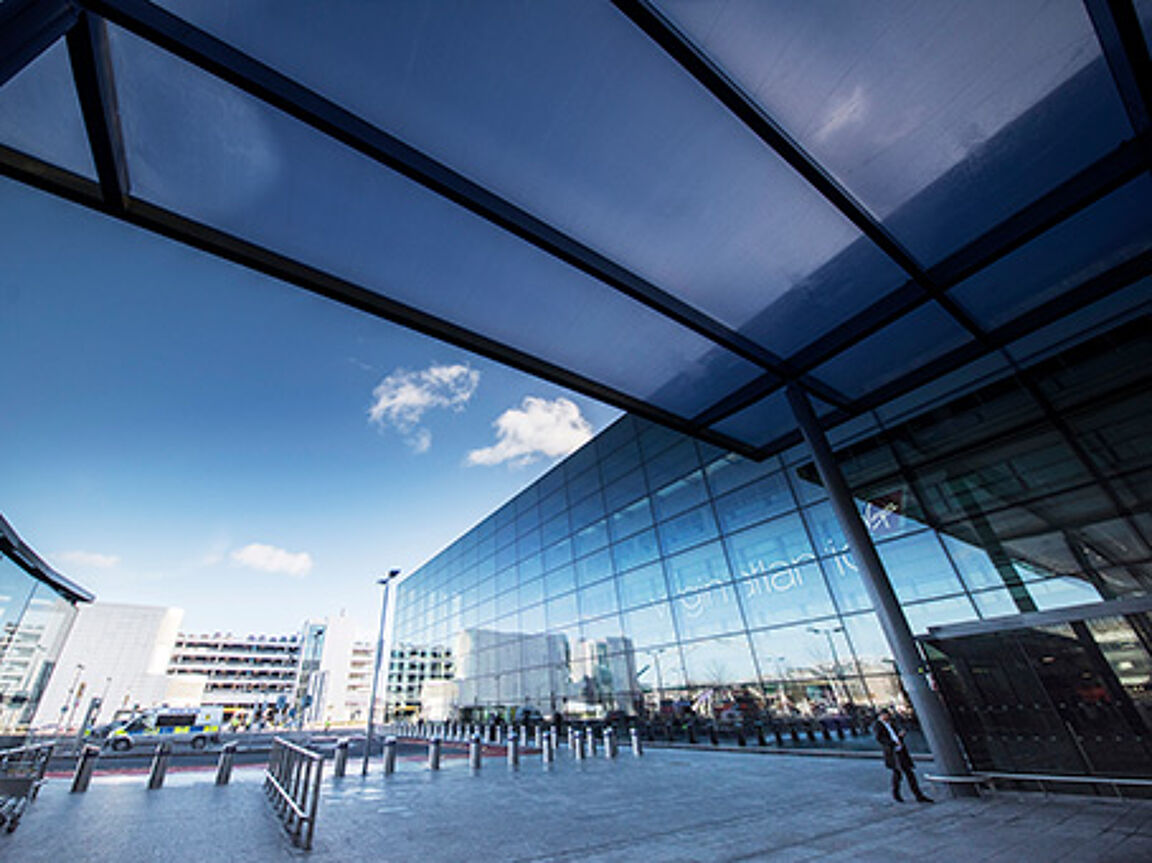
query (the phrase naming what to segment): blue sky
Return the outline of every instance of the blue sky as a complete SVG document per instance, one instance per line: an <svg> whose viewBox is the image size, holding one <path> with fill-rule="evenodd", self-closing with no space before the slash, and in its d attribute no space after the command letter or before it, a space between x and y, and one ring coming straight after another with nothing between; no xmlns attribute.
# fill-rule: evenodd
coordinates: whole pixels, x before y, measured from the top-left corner
<svg viewBox="0 0 1152 863"><path fill-rule="evenodd" d="M293 632L305 618L347 610L371 626L377 612L374 578L391 567L414 569L554 464L558 456L613 421L617 410L463 351L229 264L9 181L0 179L0 367L4 369L4 405L0 412L0 511L41 555L104 600L182 606L187 630Z"/></svg>

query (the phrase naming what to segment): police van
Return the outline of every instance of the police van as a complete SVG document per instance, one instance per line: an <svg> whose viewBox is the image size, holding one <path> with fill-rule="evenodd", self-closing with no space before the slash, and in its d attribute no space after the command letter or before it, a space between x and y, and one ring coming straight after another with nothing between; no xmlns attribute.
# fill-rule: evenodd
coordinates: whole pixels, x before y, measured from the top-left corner
<svg viewBox="0 0 1152 863"><path fill-rule="evenodd" d="M219 734L223 720L223 706L209 706L196 708L160 708L148 711L126 722L109 732L104 743L116 751L126 751L137 745L145 745L163 741L175 743L188 743L193 749L204 749L209 742L219 742Z"/></svg>

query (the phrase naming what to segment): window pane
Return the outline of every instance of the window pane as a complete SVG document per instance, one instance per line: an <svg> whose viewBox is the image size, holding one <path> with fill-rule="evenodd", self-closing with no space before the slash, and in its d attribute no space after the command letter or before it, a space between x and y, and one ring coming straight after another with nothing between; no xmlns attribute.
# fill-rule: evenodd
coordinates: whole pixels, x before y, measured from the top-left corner
<svg viewBox="0 0 1152 863"><path fill-rule="evenodd" d="M572 537L573 551L576 556L585 555L608 544L608 533L605 521L599 521L576 532Z"/></svg>
<svg viewBox="0 0 1152 863"><path fill-rule="evenodd" d="M1130 183L953 289L950 294L985 328L992 329L1074 288L1081 282L1148 249L1152 244L1152 182L1145 176Z"/></svg>
<svg viewBox="0 0 1152 863"><path fill-rule="evenodd" d="M608 548L576 561L575 566L578 584L582 586L597 582L612 575L613 571L611 558Z"/></svg>
<svg viewBox="0 0 1152 863"><path fill-rule="evenodd" d="M673 554L680 550L700 543L718 536L718 530L710 505L704 505L672 519L658 526L661 545L666 554Z"/></svg>
<svg viewBox="0 0 1152 863"><path fill-rule="evenodd" d="M694 472L656 491L652 496L657 519L665 520L674 515L707 500L708 495L704 484L703 471Z"/></svg>
<svg viewBox="0 0 1152 863"><path fill-rule="evenodd" d="M617 585L622 607L629 608L668 598L668 592L663 567L659 561L621 574L617 579Z"/></svg>
<svg viewBox="0 0 1152 863"><path fill-rule="evenodd" d="M821 564L828 584L835 599L837 606L841 613L866 610L872 607L871 601L856 564L850 553L822 560Z"/></svg>
<svg viewBox="0 0 1152 863"><path fill-rule="evenodd" d="M685 640L733 632L744 628L736 598L735 592L731 586L726 585L705 591L678 597L671 602L675 610L678 629L681 639Z"/></svg>
<svg viewBox="0 0 1152 863"><path fill-rule="evenodd" d="M825 585L819 566L814 563L741 577L736 585L749 628L754 628L824 616L835 613L831 598Z"/></svg>
<svg viewBox="0 0 1152 863"><path fill-rule="evenodd" d="M776 472L717 500L715 506L722 527L725 532L731 532L795 508L795 502L782 472Z"/></svg>
<svg viewBox="0 0 1152 863"><path fill-rule="evenodd" d="M779 461L775 458L768 458L758 463L735 454L727 454L710 463L706 469L707 479L713 495L719 496L748 483L779 468Z"/></svg>
<svg viewBox="0 0 1152 863"><path fill-rule="evenodd" d="M674 642L676 638L671 609L668 603L662 602L625 612L623 616L627 636L632 638L637 648Z"/></svg>
<svg viewBox="0 0 1152 863"><path fill-rule="evenodd" d="M612 548L613 557L617 571L623 571L655 560L660 556L655 532L651 530L646 530L614 544Z"/></svg>
<svg viewBox="0 0 1152 863"><path fill-rule="evenodd" d="M630 535L653 524L653 519L651 509L647 499L643 499L613 513L610 520L612 536L616 540Z"/></svg>
<svg viewBox="0 0 1152 863"><path fill-rule="evenodd" d="M707 545L666 559L665 563L669 583L673 595L696 591L718 584L730 582L731 576L723 549L719 542L714 542Z"/></svg>
<svg viewBox="0 0 1152 863"><path fill-rule="evenodd" d="M747 637L742 635L713 639L682 645L682 652L686 668L688 684L692 686L724 687L759 682Z"/></svg>
<svg viewBox="0 0 1152 863"><path fill-rule="evenodd" d="M877 550L899 600L904 603L919 599L962 592L962 588L934 533L929 531L877 545Z"/></svg>
<svg viewBox="0 0 1152 863"><path fill-rule="evenodd" d="M580 615L585 618L597 617L616 612L618 607L617 602L615 583L611 578L590 586L582 588L579 592Z"/></svg>
<svg viewBox="0 0 1152 863"><path fill-rule="evenodd" d="M878 388L968 342L972 337L956 321L935 303L928 303L917 308L813 370L813 376L850 396L858 397Z"/></svg>
<svg viewBox="0 0 1152 863"><path fill-rule="evenodd" d="M733 564L742 575L771 571L814 559L807 533L798 515L790 514L735 534L728 538L727 543Z"/></svg>

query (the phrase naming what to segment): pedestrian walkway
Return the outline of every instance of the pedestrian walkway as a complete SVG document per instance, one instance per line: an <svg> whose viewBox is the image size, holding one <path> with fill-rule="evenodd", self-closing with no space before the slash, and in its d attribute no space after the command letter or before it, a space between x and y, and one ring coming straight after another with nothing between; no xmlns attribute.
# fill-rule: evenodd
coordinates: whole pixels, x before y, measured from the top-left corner
<svg viewBox="0 0 1152 863"><path fill-rule="evenodd" d="M0 836L0 859L7 863L131 863L306 860L322 863L438 861L736 861L1026 861L1030 863L1152 860L1152 802L1002 793L987 798L899 804L887 797L887 773L878 761L651 749L639 760L626 751L617 759L571 760L564 749L550 768L529 757L513 772L501 760L489 758L476 776L464 760L452 759L434 774L418 761L402 761L396 774L384 778L377 761L370 776L326 777L312 853L292 847L264 799L258 769L237 769L231 786L214 787L211 772L172 774L162 790L147 792L143 776L97 777L86 794L69 795L66 780L49 782L14 834Z"/></svg>

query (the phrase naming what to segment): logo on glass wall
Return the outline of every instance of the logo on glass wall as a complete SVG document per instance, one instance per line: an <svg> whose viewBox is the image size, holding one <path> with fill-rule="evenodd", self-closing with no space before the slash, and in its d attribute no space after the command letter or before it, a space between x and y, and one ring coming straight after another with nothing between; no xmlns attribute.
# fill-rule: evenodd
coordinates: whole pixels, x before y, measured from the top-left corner
<svg viewBox="0 0 1152 863"><path fill-rule="evenodd" d="M863 517L869 531L872 535L882 537L901 529L903 522L903 493L900 489L889 494L864 502Z"/></svg>
<svg viewBox="0 0 1152 863"><path fill-rule="evenodd" d="M784 593L803 586L803 573L799 566L815 559L810 553L804 553L794 558L789 562L777 561L766 564L761 560L756 560L740 573L746 580L748 595L753 596L763 593Z"/></svg>

